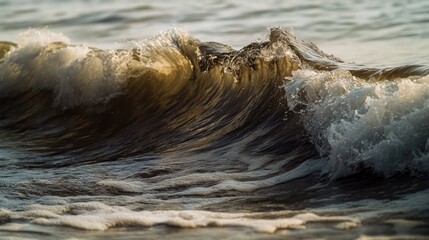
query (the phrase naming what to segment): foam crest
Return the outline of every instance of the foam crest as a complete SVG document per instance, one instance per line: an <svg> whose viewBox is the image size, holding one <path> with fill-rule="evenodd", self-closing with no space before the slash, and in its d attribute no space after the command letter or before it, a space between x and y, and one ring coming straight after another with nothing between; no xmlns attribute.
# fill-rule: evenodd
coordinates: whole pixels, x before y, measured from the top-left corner
<svg viewBox="0 0 429 240"><path fill-rule="evenodd" d="M338 70L329 72L306 70L295 71L290 81L284 85L289 106L293 110L301 113L304 117L303 121L306 129L321 153L329 158L332 177L342 177L369 168L378 173L387 176L399 173L409 172L416 174L429 171L427 161L429 150L428 146L429 132L423 129L429 129L429 114L427 110L429 103L429 76L396 79L392 81L366 82L353 76L349 72Z"/></svg>
<svg viewBox="0 0 429 240"><path fill-rule="evenodd" d="M62 42L66 44L70 44L70 40L65 36L61 33L48 31L47 29L30 29L24 32L23 32L18 35L17 42L18 46L41 46L54 42Z"/></svg>
<svg viewBox="0 0 429 240"><path fill-rule="evenodd" d="M0 90L1 96L11 96L28 91L38 92L47 90L54 92L55 104L64 108L73 107L82 104L92 104L105 102L120 93L121 86L125 80L126 72L126 65L124 61L129 58L128 53L123 52L103 51L95 50L85 46L79 45L69 45L69 40L60 34L51 33L46 31L29 30L18 37L18 46L6 54L0 64Z"/></svg>
<svg viewBox="0 0 429 240"><path fill-rule="evenodd" d="M320 216L309 212L303 213L292 213L288 211L280 212L248 213L234 213L216 212L197 210L186 210L146 211L132 211L123 207L109 206L99 202L90 202L88 203L75 203L67 205L57 206L35 205L30 206L28 210L22 211L12 211L1 209L0 216L3 219L8 218L13 220L30 221L34 224L49 225L58 225L71 227L84 230L103 231L116 227L126 227L137 226L148 227L158 225L165 225L184 228L223 227L241 227L250 228L257 232L266 233L273 233L281 229L288 229L305 228L305 224L311 222L330 222L345 224L359 226L359 221L348 217L332 216Z"/></svg>

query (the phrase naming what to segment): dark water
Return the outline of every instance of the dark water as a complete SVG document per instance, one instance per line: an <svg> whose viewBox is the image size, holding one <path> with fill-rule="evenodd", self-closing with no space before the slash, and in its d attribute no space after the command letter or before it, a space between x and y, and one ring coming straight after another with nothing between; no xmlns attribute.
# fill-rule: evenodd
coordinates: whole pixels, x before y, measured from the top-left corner
<svg viewBox="0 0 429 240"><path fill-rule="evenodd" d="M96 2L60 2L42 1L38 6L25 1L21 4L5 2L0 3L5 24L1 26L3 41L0 46L0 237L7 239L139 239L143 238L214 239L224 238L237 239L380 239L426 239L429 234L429 161L429 68L426 60L428 31L427 4L420 2L308 2L270 2L258 4L225 1L217 2L179 3ZM295 32L280 27L269 26L294 26ZM29 26L50 28L24 30Z"/></svg>

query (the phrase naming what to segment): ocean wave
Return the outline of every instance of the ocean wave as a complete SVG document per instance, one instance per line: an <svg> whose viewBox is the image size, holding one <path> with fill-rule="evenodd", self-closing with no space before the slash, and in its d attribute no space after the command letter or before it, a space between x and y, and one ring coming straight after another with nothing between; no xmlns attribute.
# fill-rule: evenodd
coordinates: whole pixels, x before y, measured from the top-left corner
<svg viewBox="0 0 429 240"><path fill-rule="evenodd" d="M5 138L24 148L61 158L22 161L17 165L36 167L59 167L78 164L111 161L144 153L175 152L207 152L240 143L245 144L241 147L252 155L275 155L296 154L295 168L310 159L327 160L330 166L329 174L335 178L368 171L387 176L402 173L418 174L429 170L427 162L429 133L418 129L427 129L428 81L429 68L425 66L406 66L378 69L347 63L318 49L314 44L297 40L293 34L280 28L271 28L266 41L254 42L238 50L222 43L202 42L181 29L173 29L146 40L129 42L125 49L103 50L72 44L64 35L38 30L30 30L22 34L16 44L3 42L0 51L3 55L0 64L0 122Z"/></svg>

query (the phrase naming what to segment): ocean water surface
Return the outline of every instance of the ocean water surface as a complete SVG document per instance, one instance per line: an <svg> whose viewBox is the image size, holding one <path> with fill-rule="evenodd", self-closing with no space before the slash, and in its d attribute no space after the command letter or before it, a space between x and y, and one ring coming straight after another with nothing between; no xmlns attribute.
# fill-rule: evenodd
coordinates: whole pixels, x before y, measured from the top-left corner
<svg viewBox="0 0 429 240"><path fill-rule="evenodd" d="M0 203L0 239L349 239L429 239L429 14L429 3L422 1L275 1L253 2L228 0L174 1L52 1L0 1Z"/></svg>

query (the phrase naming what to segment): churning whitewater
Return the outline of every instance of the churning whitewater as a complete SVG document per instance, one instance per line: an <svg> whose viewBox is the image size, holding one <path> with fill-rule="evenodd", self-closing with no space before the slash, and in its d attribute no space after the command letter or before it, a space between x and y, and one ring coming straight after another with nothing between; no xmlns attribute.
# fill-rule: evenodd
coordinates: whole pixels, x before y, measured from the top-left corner
<svg viewBox="0 0 429 240"><path fill-rule="evenodd" d="M265 233L276 233L288 228L292 237L308 226L316 234L321 225L343 230L354 236L371 233L371 225L400 234L428 234L429 160L429 67L420 65L397 66L388 68L373 68L345 62L320 50L314 44L296 39L293 33L280 28L271 28L265 41L254 42L238 50L222 43L200 41L181 29L176 28L146 40L128 42L122 49L104 50L71 43L64 35L43 30L32 29L21 34L16 43L0 42L0 157L2 161L0 187L0 233L23 232L50 233L42 227L64 226L83 230L108 231L114 229L163 225L190 228L213 227L242 227Z"/></svg>

